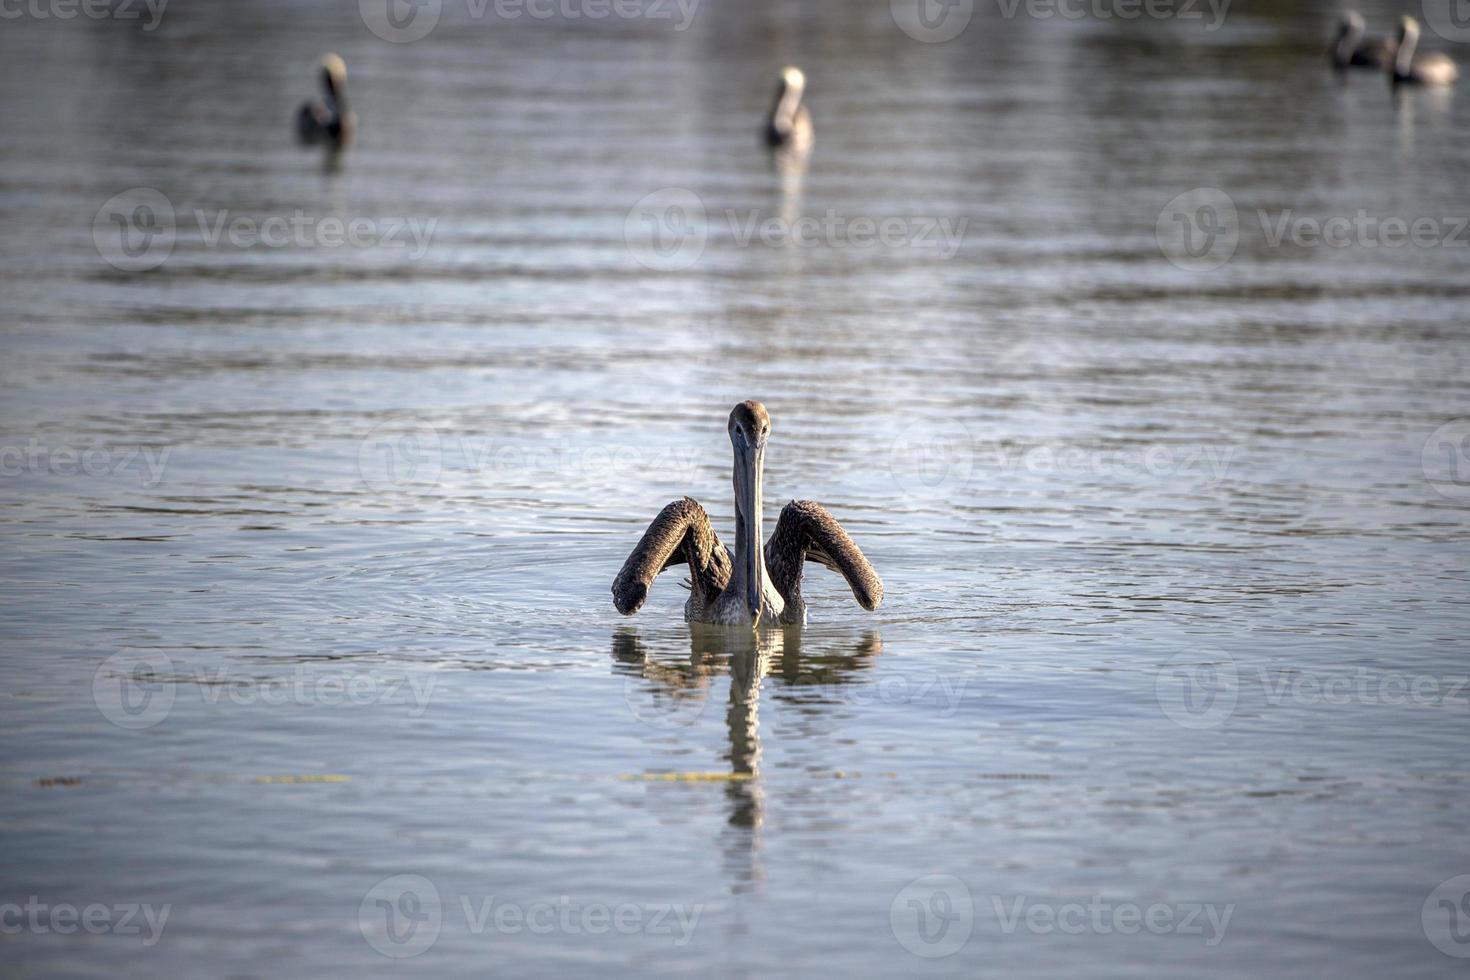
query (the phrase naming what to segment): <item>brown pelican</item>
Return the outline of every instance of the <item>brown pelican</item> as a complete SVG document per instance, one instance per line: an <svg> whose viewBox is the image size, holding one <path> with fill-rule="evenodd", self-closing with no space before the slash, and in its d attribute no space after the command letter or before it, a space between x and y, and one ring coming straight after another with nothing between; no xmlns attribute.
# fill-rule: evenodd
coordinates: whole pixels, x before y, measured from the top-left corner
<svg viewBox="0 0 1470 980"><path fill-rule="evenodd" d="M813 130L811 116L803 101L806 82L804 73L797 67L786 67L782 72L774 103L767 122L766 137L768 145L774 149L782 149L803 154L809 150L813 141Z"/></svg>
<svg viewBox="0 0 1470 980"><path fill-rule="evenodd" d="M1458 70L1454 62L1446 55L1436 52L1419 55L1415 53L1420 33L1419 23L1411 16L1405 15L1400 18L1397 50L1392 69L1393 83L1433 86L1451 85L1458 78Z"/></svg>
<svg viewBox="0 0 1470 980"><path fill-rule="evenodd" d="M749 626L805 623L806 606L800 593L804 561L816 562L842 574L861 607L874 611L883 599L883 584L857 545L823 506L811 501L793 501L784 506L773 534L762 550L763 458L771 421L765 407L754 400L736 405L729 416L728 431L733 447L736 536L733 555L718 539L702 506L688 496L670 504L657 516L623 566L611 588L616 608L624 615L633 615L644 603L654 578L671 565L688 564L690 593L685 610L687 621Z"/></svg>
<svg viewBox="0 0 1470 980"><path fill-rule="evenodd" d="M303 104L297 113L297 130L300 141L304 144L326 143L334 149L343 149L350 145L355 135L356 115L349 107L346 89L347 70L344 60L336 54L327 54L321 60L321 82L325 95L324 99L312 99Z"/></svg>
<svg viewBox="0 0 1470 980"><path fill-rule="evenodd" d="M1329 56L1334 66L1339 69L1358 67L1385 70L1391 66L1397 49L1396 42L1388 38L1379 36L1364 38L1365 23L1361 15L1355 11L1349 10L1342 13L1336 38L1329 50Z"/></svg>

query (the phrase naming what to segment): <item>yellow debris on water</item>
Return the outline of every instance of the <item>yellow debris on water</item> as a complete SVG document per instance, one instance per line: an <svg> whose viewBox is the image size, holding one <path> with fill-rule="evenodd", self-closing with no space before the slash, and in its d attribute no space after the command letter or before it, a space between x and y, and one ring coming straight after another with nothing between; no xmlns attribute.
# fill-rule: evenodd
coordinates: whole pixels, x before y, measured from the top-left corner
<svg viewBox="0 0 1470 980"><path fill-rule="evenodd" d="M255 781L261 783L293 784L300 783L344 783L350 781L351 776L335 774L307 774L291 775L276 775L258 776Z"/></svg>

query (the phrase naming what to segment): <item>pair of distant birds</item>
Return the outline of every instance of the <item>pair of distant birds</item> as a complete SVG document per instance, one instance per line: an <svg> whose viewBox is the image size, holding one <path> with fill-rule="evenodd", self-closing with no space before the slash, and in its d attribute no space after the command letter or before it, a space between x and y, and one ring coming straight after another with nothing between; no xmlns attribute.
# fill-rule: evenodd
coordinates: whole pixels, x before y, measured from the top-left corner
<svg viewBox="0 0 1470 980"><path fill-rule="evenodd" d="M1458 68L1448 56L1437 52L1416 54L1421 28L1415 18L1405 15L1400 18L1396 40L1381 36L1365 37L1365 22L1359 13L1349 10L1342 15L1337 36L1329 51L1331 61L1337 69L1366 68L1389 72L1394 83L1431 86L1451 85L1459 76Z"/></svg>
<svg viewBox="0 0 1470 980"><path fill-rule="evenodd" d="M323 97L304 102L296 115L298 140L307 145L325 144L339 150L347 148L354 141L357 125L356 114L350 109L347 93L347 69L344 60L335 53L322 57L320 68ZM775 100L767 121L766 139L770 148L803 154L809 150L813 141L813 130L810 113L804 103L806 81L804 73L796 67L788 67L782 70Z"/></svg>

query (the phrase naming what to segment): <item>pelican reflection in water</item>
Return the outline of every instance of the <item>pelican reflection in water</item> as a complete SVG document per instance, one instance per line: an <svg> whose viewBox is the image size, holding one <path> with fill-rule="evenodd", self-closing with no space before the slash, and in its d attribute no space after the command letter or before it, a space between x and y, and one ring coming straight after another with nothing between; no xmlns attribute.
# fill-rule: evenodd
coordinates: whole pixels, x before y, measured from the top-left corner
<svg viewBox="0 0 1470 980"><path fill-rule="evenodd" d="M688 565L690 594L685 611L687 621L750 626L803 624L807 608L800 591L805 562L818 563L841 574L864 610L874 611L883 599L883 583L857 545L824 506L811 501L793 500L783 508L770 540L762 547L764 449L770 432L770 415L758 401L744 401L731 411L727 430L733 446L736 535L733 553L720 542L702 506L689 497L671 503L657 516L622 567L612 586L615 607L626 616L639 611L657 574L676 564Z"/></svg>
<svg viewBox="0 0 1470 980"><path fill-rule="evenodd" d="M790 698L808 705L830 698L833 687L872 683L869 674L883 648L877 632L817 647L796 628L758 632L728 630L696 624L690 627L688 658L658 657L635 629L622 627L612 637L612 654L616 670L637 678L638 688L627 691L630 707L639 718L662 718L672 702L676 721L691 725L701 717L708 698L714 679L727 672L731 680L725 716L730 777L724 784L731 831L725 842L725 859L736 891L756 887L763 878L758 858L766 802L760 777L762 753L759 712L763 681L775 681L771 694L779 701Z"/></svg>

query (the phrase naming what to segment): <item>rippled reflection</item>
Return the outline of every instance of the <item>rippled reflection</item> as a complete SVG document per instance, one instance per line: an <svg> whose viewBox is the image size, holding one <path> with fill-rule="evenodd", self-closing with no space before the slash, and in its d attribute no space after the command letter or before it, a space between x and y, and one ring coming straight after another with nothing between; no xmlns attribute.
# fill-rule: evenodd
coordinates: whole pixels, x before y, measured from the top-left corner
<svg viewBox="0 0 1470 980"><path fill-rule="evenodd" d="M775 681L772 697L791 696L806 705L838 704L846 704L846 699L819 692L826 687L874 683L871 672L882 649L882 639L875 630L850 643L828 639L805 643L802 627L755 631L690 623L687 663L654 653L634 628L620 628L613 633L612 654L616 670L633 673L645 683L633 696L645 699L646 717L665 717L671 709L692 720L691 707L709 697L714 678L729 676L729 687L725 715L730 779L724 782L730 828L723 845L732 888L738 891L758 886L764 875L759 859L765 797L761 776L760 701L764 681Z"/></svg>

